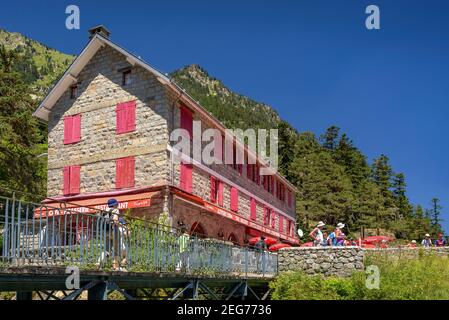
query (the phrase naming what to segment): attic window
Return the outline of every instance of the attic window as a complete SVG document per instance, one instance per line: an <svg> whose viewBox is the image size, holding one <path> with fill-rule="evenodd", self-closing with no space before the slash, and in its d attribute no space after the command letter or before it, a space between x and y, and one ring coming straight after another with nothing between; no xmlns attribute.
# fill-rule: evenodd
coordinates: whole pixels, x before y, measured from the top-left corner
<svg viewBox="0 0 449 320"><path fill-rule="evenodd" d="M127 86L127 85L131 84L131 69L127 69L127 70L122 71L122 84L123 86Z"/></svg>
<svg viewBox="0 0 449 320"><path fill-rule="evenodd" d="M76 98L77 86L78 85L72 85L70 88L70 99L74 99Z"/></svg>

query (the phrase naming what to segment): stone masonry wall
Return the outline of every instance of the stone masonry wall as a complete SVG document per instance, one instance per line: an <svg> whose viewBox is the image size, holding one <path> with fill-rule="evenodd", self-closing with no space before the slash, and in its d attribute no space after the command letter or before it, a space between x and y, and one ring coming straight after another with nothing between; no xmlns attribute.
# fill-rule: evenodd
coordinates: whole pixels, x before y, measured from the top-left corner
<svg viewBox="0 0 449 320"><path fill-rule="evenodd" d="M365 249L365 257L368 258L377 256L378 257L386 257L394 259L404 259L402 258L411 259L416 259L422 256L427 255L431 255L444 256L449 257L449 247L442 247L422 248L397 248L375 249Z"/></svg>
<svg viewBox="0 0 449 320"><path fill-rule="evenodd" d="M281 211L289 215L294 221L296 216L295 199L295 195L292 191L292 206L288 207L287 194L288 185L286 187L286 196L285 201L279 200L276 196L276 192L272 194L265 190L262 185L259 185L247 178L246 165L243 165L242 175L230 165L222 164L213 164L208 166L214 171L232 181L261 199L263 199ZM170 130L173 128L180 128L180 111L179 104L176 103L176 97L172 97L170 99L172 108L173 118L173 124L169 125ZM210 128L215 128L211 121L201 115L195 113L192 120L201 122L201 131L203 132ZM201 143L203 151L205 146L211 143L210 141L205 141ZM208 199L209 194L207 191L207 197ZM265 128L269 130L273 128ZM210 188L207 185L207 190Z"/></svg>
<svg viewBox="0 0 449 320"><path fill-rule="evenodd" d="M166 180L168 173L168 166L166 148L168 141L168 131L167 124L170 116L166 90L152 74L140 67L131 67L131 84L123 86L121 69L130 66L123 55L106 45L98 51L77 77L78 85L75 98L70 99L70 89L65 92L57 102L51 112L48 129L48 196L62 195L64 166L81 165L81 193L115 190L115 159L135 155L135 187L148 186L159 180ZM116 104L136 99L136 131L118 135L116 135ZM64 145L64 116L81 114L81 141L73 144Z"/></svg>
<svg viewBox="0 0 449 320"><path fill-rule="evenodd" d="M194 166L192 176L192 185L193 193L201 197L202 198L210 201L210 175L206 172L197 167ZM242 192L239 192L239 205L237 214L250 220L250 197ZM225 183L223 196L224 196L223 208L230 211L230 193L231 187ZM261 225L263 225L263 204L257 203L256 211L257 215L257 222ZM282 219L282 234L292 236L294 232L292 227L288 231L288 223L286 218ZM277 216L274 220L274 228L270 221L269 225L264 225L276 232L280 232L280 221ZM179 186L180 182L180 170L178 165L174 173L173 180L174 185ZM242 228L242 236L244 233L244 228Z"/></svg>
<svg viewBox="0 0 449 320"><path fill-rule="evenodd" d="M291 248L285 248L278 251L279 272L294 270L300 270L305 272L310 275L317 274L344 276L348 276L355 271L363 271L370 258L383 257L387 257L390 259L417 259L424 255L432 255L449 257L449 247L435 248L398 248L376 249L364 249L357 247L318 247L314 248L306 247L295 247Z"/></svg>
<svg viewBox="0 0 449 320"><path fill-rule="evenodd" d="M364 269L364 250L358 247L319 247L315 248L295 247L278 250L278 264L279 271L300 270L312 275L317 274L344 276L348 276L355 271Z"/></svg>

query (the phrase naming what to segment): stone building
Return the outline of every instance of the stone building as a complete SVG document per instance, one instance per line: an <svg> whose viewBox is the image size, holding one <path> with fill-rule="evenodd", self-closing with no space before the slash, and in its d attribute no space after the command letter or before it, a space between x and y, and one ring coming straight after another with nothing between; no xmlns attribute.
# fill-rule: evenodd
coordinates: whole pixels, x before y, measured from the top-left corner
<svg viewBox="0 0 449 320"><path fill-rule="evenodd" d="M48 123L48 198L45 202L55 205L62 202L81 212L89 212L90 208L103 209L108 199L114 196L120 203L120 209L134 216L169 224L174 227L185 224L192 234L229 240L243 245L250 237L263 234L293 244L298 242L295 233L295 189L285 178L276 173L269 175L260 175L258 169L268 164L237 139L230 143L243 152L246 163L239 165L213 163L209 165L193 160L191 154L182 153L175 149L170 137L174 129L182 128L191 135L194 121L199 121L203 131L209 128L217 129L224 135L226 128L168 77L125 49L111 41L107 30L101 26L90 30L90 41L35 111L34 115ZM224 147L223 136L216 136L213 141L219 146ZM223 159L223 152L214 151L214 157ZM256 159L256 163L248 164L248 158Z"/></svg>

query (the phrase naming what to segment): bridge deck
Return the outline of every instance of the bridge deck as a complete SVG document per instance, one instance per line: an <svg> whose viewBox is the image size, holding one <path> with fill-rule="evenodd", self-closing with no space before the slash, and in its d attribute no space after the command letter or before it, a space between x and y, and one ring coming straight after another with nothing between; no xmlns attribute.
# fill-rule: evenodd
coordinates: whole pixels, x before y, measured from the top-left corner
<svg viewBox="0 0 449 320"><path fill-rule="evenodd" d="M200 281L206 284L210 287L220 287L227 284L231 285L238 282L244 281L252 287L265 287L270 281L274 279L274 275L248 274L231 273L227 274L188 274L164 272L132 272L110 271L88 270L80 270L80 282L81 286L87 283L95 281L111 281L117 284L121 289L158 288L178 288L183 286L192 281ZM66 290L66 280L69 275L63 267L38 267L34 266L30 267L22 266L24 267L12 267L0 268L0 291Z"/></svg>

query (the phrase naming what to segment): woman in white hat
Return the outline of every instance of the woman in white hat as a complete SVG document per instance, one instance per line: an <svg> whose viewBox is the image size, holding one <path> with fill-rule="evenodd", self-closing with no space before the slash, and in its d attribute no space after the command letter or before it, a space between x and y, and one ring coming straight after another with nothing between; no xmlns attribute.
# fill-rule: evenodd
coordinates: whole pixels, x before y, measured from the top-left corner
<svg viewBox="0 0 449 320"><path fill-rule="evenodd" d="M317 225L312 231L309 235L310 237L314 239L313 241L313 245L316 246L322 246L324 242L324 237L322 232L322 228L326 225L321 220Z"/></svg>
<svg viewBox="0 0 449 320"><path fill-rule="evenodd" d="M432 241L430 237L430 234L426 233L428 234L425 234L425 238L422 241L422 246L425 247L431 247L432 245Z"/></svg>

